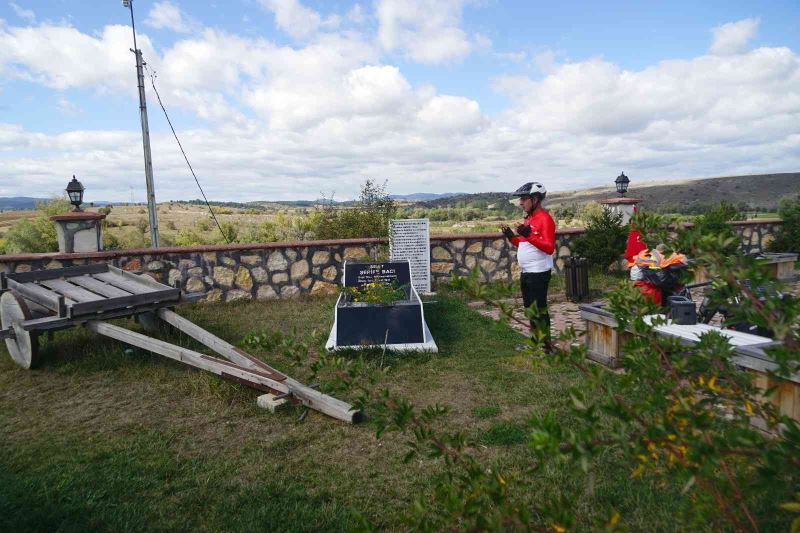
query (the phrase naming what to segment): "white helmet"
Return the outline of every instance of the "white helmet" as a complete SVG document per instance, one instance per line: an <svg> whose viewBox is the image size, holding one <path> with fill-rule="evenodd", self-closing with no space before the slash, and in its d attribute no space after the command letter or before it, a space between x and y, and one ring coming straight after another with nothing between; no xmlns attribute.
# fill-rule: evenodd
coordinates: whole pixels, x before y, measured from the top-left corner
<svg viewBox="0 0 800 533"><path fill-rule="evenodd" d="M546 189L541 183L537 182L528 182L516 190L512 195L516 197L529 196L533 195L538 194L544 199L547 193Z"/></svg>

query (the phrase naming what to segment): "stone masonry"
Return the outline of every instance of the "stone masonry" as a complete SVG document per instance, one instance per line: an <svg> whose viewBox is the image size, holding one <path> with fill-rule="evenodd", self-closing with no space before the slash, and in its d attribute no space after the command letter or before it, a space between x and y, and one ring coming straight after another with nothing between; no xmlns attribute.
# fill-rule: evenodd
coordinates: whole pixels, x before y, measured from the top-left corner
<svg viewBox="0 0 800 533"><path fill-rule="evenodd" d="M10 273L72 266L98 262L107 262L126 270L146 273L159 281L211 302L259 299L285 299L308 295L333 294L338 292L344 260L356 261L385 259L388 254L388 241L384 239L352 239L341 240L187 247L172 247L65 254L53 253L0 256L0 272ZM480 280L511 280L519 277L515 248L497 234L432 235L430 256L433 287L455 274L466 275L478 267ZM770 241L775 228L781 220L734 222L733 227L741 237L743 250L747 252L758 251ZM558 273L563 269L564 258L571 255L573 239L582 233L583 229L561 229L556 234L555 266Z"/></svg>

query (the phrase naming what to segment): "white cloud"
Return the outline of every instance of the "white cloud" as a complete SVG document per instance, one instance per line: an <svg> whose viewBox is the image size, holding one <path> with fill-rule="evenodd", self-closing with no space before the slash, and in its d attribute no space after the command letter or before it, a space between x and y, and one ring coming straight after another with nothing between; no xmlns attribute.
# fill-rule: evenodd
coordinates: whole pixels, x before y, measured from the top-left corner
<svg viewBox="0 0 800 533"><path fill-rule="evenodd" d="M378 41L386 51L402 50L414 61L426 64L437 64L461 60L471 53L474 46L467 33L460 28L464 0L377 0L376 11L379 23Z"/></svg>
<svg viewBox="0 0 800 533"><path fill-rule="evenodd" d="M417 114L419 121L424 127L436 132L451 134L456 133L472 133L487 122L481 113L479 104L475 101L462 97L444 95L431 98L424 104Z"/></svg>
<svg viewBox="0 0 800 533"><path fill-rule="evenodd" d="M363 11L363 9L359 3L355 3L352 7L347 14L347 19L352 22L356 24L360 24L364 22L367 18Z"/></svg>
<svg viewBox="0 0 800 533"><path fill-rule="evenodd" d="M22 7L13 2L10 2L9 5L13 10L17 16L26 21L33 24L36 20L36 16L34 11Z"/></svg>
<svg viewBox="0 0 800 533"><path fill-rule="evenodd" d="M534 58L542 71L533 78L517 74L497 79L493 85L512 102L506 110L487 117L479 102L462 94L441 94L435 86L413 84L401 68L388 62L369 35L350 31L326 32L321 24L295 47L207 28L155 52L144 34L139 41L149 62L158 72L159 90L169 110L179 107L202 121L192 131L177 127L183 144L210 198L235 200L308 198L335 189L339 199L354 195L365 176L388 180L392 192L467 190L512 190L531 175L541 176L553 190L611 182L623 167L637 182L644 179L795 170L800 167L800 58L788 48L761 48L747 52L664 61L636 71L599 59L559 64L549 50ZM143 187L140 134L135 123L125 130L89 130L81 123L88 111L67 122L77 130L50 135L17 124L0 124L0 194L48 195L63 188L65 169L80 175L95 199L126 200L129 183ZM33 28L0 27L0 74L7 79L26 80L55 90L124 90L136 101L129 27L112 25L90 35L68 26L41 25ZM152 134L157 199L194 198L195 185L170 134ZM398 33L397 50L410 53L401 42L404 29ZM153 131L161 116L151 112ZM71 107L63 92L62 111ZM526 72L530 65L520 65L518 72Z"/></svg>
<svg viewBox="0 0 800 533"><path fill-rule="evenodd" d="M751 38L755 35L759 25L759 19L755 18L749 18L735 22L727 23L712 29L713 37L713 42L710 49L711 53L718 55L729 55L738 53L743 51L746 47Z"/></svg>
<svg viewBox="0 0 800 533"><path fill-rule="evenodd" d="M57 107L59 111L66 116L71 117L76 117L84 112L82 108L76 104L67 99L62 97L58 99Z"/></svg>
<svg viewBox="0 0 800 533"><path fill-rule="evenodd" d="M168 1L155 2L144 22L145 25L158 29L168 29L180 33L187 33L196 30L199 26L198 22L183 13L178 6Z"/></svg>
<svg viewBox="0 0 800 533"><path fill-rule="evenodd" d="M279 28L296 39L303 39L311 36L321 28L336 28L340 22L340 18L334 15L324 19L319 13L302 5L299 0L259 0L262 5L274 14L276 23Z"/></svg>
<svg viewBox="0 0 800 533"><path fill-rule="evenodd" d="M118 25L107 26L96 36L85 34L72 27L43 24L36 27L0 27L0 70L7 78L27 80L54 89L85 88L108 89L130 87L131 70L136 61L130 51L132 40L130 27ZM139 46L148 60L157 62L157 56L146 36L139 36Z"/></svg>

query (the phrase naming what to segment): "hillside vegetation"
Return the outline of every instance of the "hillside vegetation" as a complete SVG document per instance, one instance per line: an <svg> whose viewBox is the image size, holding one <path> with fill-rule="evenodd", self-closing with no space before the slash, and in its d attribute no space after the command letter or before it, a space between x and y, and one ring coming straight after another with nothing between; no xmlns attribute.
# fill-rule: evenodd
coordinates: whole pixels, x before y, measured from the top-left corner
<svg viewBox="0 0 800 533"><path fill-rule="evenodd" d="M782 198L800 193L800 172L723 177L647 184L633 181L627 196L641 199L647 208L664 213L700 213L708 206L723 201L732 202L743 210L762 211L776 211ZM555 207L593 202L618 196L609 179L609 186L561 192L548 193L548 206ZM425 207L470 207L474 204L509 203L509 192L492 192L463 195L429 201L419 204Z"/></svg>

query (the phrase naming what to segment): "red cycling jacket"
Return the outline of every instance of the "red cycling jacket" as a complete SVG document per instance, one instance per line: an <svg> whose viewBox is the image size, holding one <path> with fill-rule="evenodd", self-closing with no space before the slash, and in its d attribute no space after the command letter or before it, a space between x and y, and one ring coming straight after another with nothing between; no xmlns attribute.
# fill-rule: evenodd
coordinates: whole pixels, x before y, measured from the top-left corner
<svg viewBox="0 0 800 533"><path fill-rule="evenodd" d="M518 246L522 242L528 242L543 252L549 255L553 255L555 244L555 223L552 218L546 210L540 208L536 210L524 220L524 224L531 226L531 232L528 237L524 237L517 235L513 237L510 241L513 245Z"/></svg>

